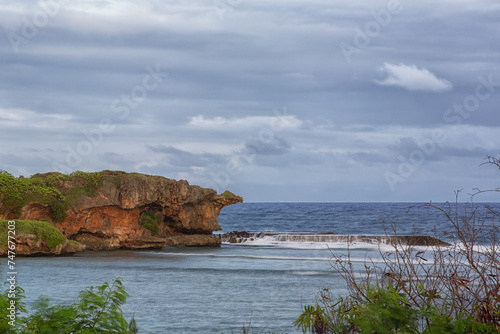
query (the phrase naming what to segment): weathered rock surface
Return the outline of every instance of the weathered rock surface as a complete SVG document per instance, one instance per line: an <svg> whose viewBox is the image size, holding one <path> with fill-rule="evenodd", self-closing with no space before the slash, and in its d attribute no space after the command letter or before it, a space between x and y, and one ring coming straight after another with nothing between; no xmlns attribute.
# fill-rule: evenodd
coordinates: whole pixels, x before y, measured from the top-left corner
<svg viewBox="0 0 500 334"><path fill-rule="evenodd" d="M16 256L48 256L52 255L65 256L69 256L82 251L85 249L85 245L79 245L66 240L65 242L54 247L49 247L47 241L39 238L37 241L37 236L33 234L28 234L23 233L15 235L16 243L15 252ZM6 256L8 253L8 248L6 247L0 247L0 256Z"/></svg>
<svg viewBox="0 0 500 334"><path fill-rule="evenodd" d="M227 191L220 195L214 190L191 185L185 180L177 181L158 176L110 171L103 171L96 177L97 187L91 194L82 193L68 208L64 219L56 223L51 207L47 204L32 202L23 206L17 217L8 212L0 214L0 218L11 219L39 220L49 218L52 222L68 239L77 241L85 245L87 249L96 250L162 248L170 245L193 246L218 246L221 242L219 238L212 236L212 232L220 229L217 219L222 207L244 201L242 198ZM57 189L68 197L76 187L83 189L87 186L81 178L58 178ZM139 222L140 215L146 211L155 213L159 218L156 232L142 226Z"/></svg>
<svg viewBox="0 0 500 334"><path fill-rule="evenodd" d="M229 233L219 234L217 236L222 242L233 243L244 243L266 238L270 241L279 242L292 242L297 243L304 242L327 243L331 242L352 243L358 242L374 244L402 245L421 246L450 246L450 244L431 236L421 235L400 235L396 236L364 235L341 235L333 233L302 233L286 232L282 233L276 232L256 232L234 231Z"/></svg>

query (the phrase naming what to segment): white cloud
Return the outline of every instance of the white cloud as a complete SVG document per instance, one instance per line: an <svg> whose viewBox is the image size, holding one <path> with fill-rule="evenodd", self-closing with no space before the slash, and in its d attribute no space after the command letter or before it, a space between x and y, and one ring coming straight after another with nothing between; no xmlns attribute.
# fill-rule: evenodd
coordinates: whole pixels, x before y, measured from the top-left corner
<svg viewBox="0 0 500 334"><path fill-rule="evenodd" d="M20 109L8 109L0 108L0 126L5 128L12 127L27 129L28 128L62 128L67 127L69 123L73 118L73 116L66 114L40 114L30 110Z"/></svg>
<svg viewBox="0 0 500 334"><path fill-rule="evenodd" d="M259 127L279 128L280 129L299 128L303 122L294 116L281 116L277 117L265 116L252 116L241 118L236 118L228 119L223 117L205 118L202 114L194 117L190 120L189 125L193 127L204 128L216 128L239 129Z"/></svg>
<svg viewBox="0 0 500 334"><path fill-rule="evenodd" d="M386 63L378 69L388 76L383 80L374 80L377 84L385 86L398 86L413 91L418 91L416 90L438 92L451 90L453 86L452 83L445 79L439 78L434 74L425 68L418 69L415 65L408 65L402 64L398 65Z"/></svg>

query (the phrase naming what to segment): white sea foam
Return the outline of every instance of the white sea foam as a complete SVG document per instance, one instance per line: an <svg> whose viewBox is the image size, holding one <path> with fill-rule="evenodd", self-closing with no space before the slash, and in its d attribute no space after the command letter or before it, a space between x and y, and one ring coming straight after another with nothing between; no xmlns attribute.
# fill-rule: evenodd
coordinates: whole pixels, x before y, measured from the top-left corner
<svg viewBox="0 0 500 334"><path fill-rule="evenodd" d="M362 235L346 235L324 234L316 234L303 232L305 233L249 233L248 237L231 238L223 239L223 245L259 247L275 247L295 249L306 249L319 250L323 249L338 250L364 250L368 252L391 252L395 248L390 244L388 236L382 235L372 235L368 236ZM426 251L429 247L427 246L414 246L415 249Z"/></svg>

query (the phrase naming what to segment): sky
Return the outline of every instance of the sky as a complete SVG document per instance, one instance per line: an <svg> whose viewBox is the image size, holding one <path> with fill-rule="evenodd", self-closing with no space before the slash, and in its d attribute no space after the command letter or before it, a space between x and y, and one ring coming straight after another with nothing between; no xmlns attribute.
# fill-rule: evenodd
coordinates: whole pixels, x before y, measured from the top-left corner
<svg viewBox="0 0 500 334"><path fill-rule="evenodd" d="M159 175L222 191L228 189L250 202L383 202L388 201L425 202L455 201L455 191L461 190L460 200L466 201L475 189L498 189L500 171L492 165L483 165L487 156L500 157L500 3L496 0L390 1L250 0L179 1L55 0L33 1L4 0L0 2L0 108L0 168L18 176L53 171L61 172L115 170ZM476 197L475 201L498 201L499 193L489 192Z"/></svg>

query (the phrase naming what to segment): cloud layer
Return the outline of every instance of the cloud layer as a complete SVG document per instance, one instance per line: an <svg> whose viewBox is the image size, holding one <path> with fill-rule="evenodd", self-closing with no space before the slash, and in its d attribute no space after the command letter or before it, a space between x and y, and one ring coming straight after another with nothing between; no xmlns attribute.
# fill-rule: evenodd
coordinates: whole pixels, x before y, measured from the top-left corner
<svg viewBox="0 0 500 334"><path fill-rule="evenodd" d="M0 5L0 33L5 37L0 40L0 168L17 175L51 171L119 169L186 179L191 183L237 192L249 201L396 201L449 200L455 189L487 188L498 172L480 166L486 154L499 155L500 51L495 39L500 8L495 0L480 0L451 7L449 1L402 2L395 13L385 0L363 1L191 1L187 2L143 1L6 1ZM339 45L358 45L348 63ZM360 47L359 34L368 36Z"/></svg>

